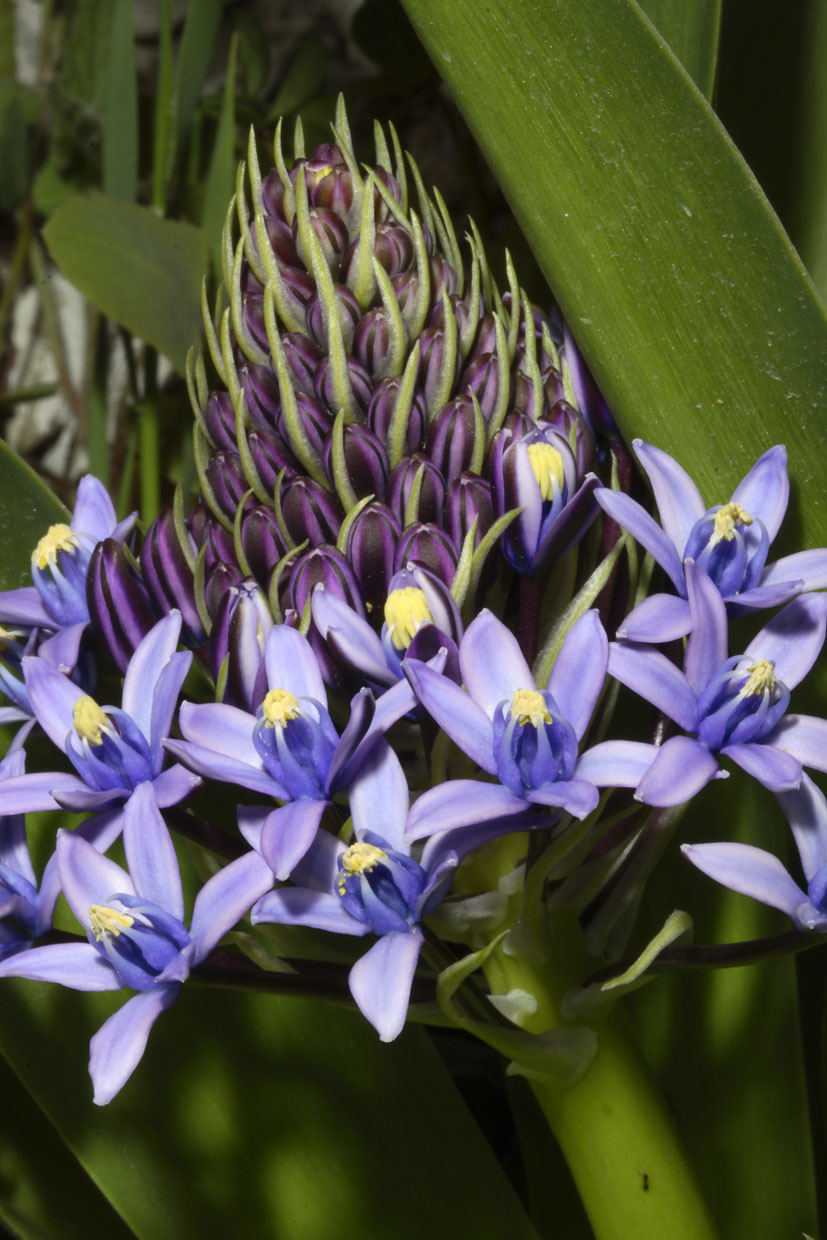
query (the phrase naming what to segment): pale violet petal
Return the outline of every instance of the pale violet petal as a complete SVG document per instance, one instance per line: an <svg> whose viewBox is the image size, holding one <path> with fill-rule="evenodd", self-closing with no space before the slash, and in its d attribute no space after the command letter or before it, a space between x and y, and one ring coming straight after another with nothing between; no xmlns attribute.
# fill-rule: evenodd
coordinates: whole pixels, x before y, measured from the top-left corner
<svg viewBox="0 0 827 1240"><path fill-rule="evenodd" d="M715 757L698 742L690 737L676 736L666 741L636 789L634 798L646 804L661 807L671 807L685 803L711 780L726 774L720 771Z"/></svg>
<svg viewBox="0 0 827 1240"><path fill-rule="evenodd" d="M137 893L181 920L184 915L184 904L179 865L169 832L159 810L152 784L145 781L137 787L125 805L123 836L125 853L130 874Z"/></svg>
<svg viewBox="0 0 827 1240"><path fill-rule="evenodd" d="M207 750L213 750L244 763L260 768L261 760L252 741L256 721L254 716L236 707L221 703L192 704L184 702L179 713L179 724L182 734L186 740Z"/></svg>
<svg viewBox="0 0 827 1240"><path fill-rule="evenodd" d="M798 685L814 664L823 646L827 629L827 594L809 594L800 596L777 613L752 641L745 652L750 658L768 660L774 664L776 677L791 689Z"/></svg>
<svg viewBox="0 0 827 1240"><path fill-rule="evenodd" d="M414 803L408 816L405 835L410 842L439 833L524 812L528 808L524 799L516 797L501 785L463 779L440 784L422 794Z"/></svg>
<svg viewBox="0 0 827 1240"><path fill-rule="evenodd" d="M86 931L91 928L89 907L96 904L105 904L113 895L122 894L137 895L129 874L116 863L103 855L77 832L61 830L57 834L56 850L58 870L64 895L76 918Z"/></svg>
<svg viewBox="0 0 827 1240"><path fill-rule="evenodd" d="M84 991L108 991L122 988L122 983L114 970L92 944L79 942L54 944L32 948L9 957L0 963L0 978L15 977L60 984L69 988Z"/></svg>
<svg viewBox="0 0 827 1240"><path fill-rule="evenodd" d="M685 594L685 585L681 559L683 547L680 555L671 540L643 507L626 494L606 488L597 488L594 493L595 499L609 516L630 533L643 548L648 551L669 576L680 595Z"/></svg>
<svg viewBox="0 0 827 1240"><path fill-rule="evenodd" d="M359 837L366 831L372 831L381 836L394 848L407 852L404 834L409 805L409 791L401 763L396 754L384 740L379 740L351 784L349 796L351 812L355 831Z"/></svg>
<svg viewBox="0 0 827 1240"><path fill-rule="evenodd" d="M562 808L575 817L584 819L597 808L599 797L596 787L584 780L575 778L567 781L562 780L539 787L528 793L528 800L533 804Z"/></svg>
<svg viewBox="0 0 827 1240"><path fill-rule="evenodd" d="M506 700L510 704L516 691L520 689L535 690L535 682L515 636L489 609L483 609L471 623L463 636L459 651L460 664L465 684L471 696L491 720L498 704Z"/></svg>
<svg viewBox="0 0 827 1240"><path fill-rule="evenodd" d="M660 750L654 745L642 742L622 740L601 741L583 753L578 760L574 775L599 787L636 787L651 765Z"/></svg>
<svg viewBox="0 0 827 1240"><path fill-rule="evenodd" d="M151 739L151 725L155 687L162 670L170 660L177 646L181 629L181 612L173 610L150 630L140 642L130 660L125 674L122 697L122 708L137 724L147 741Z"/></svg>
<svg viewBox="0 0 827 1240"><path fill-rule="evenodd" d="M157 1019L174 1001L180 991L180 983L171 983L136 994L108 1019L91 1040L89 1070L94 1089L94 1102L98 1105L105 1105L122 1089L142 1058L151 1029Z"/></svg>
<svg viewBox="0 0 827 1240"><path fill-rule="evenodd" d="M685 565L687 589L692 625L687 643L684 666L687 681L696 694L700 694L728 657L728 629L726 607L719 591L703 568L690 559Z"/></svg>
<svg viewBox="0 0 827 1240"><path fill-rule="evenodd" d="M405 1023L413 979L423 939L420 932L415 929L408 932L392 932L381 937L352 968L349 977L349 989L361 1012L377 1031L383 1042L393 1041L401 1032Z"/></svg>
<svg viewBox="0 0 827 1240"><path fill-rule="evenodd" d="M697 700L684 674L659 651L624 643L610 643L608 671L615 678L656 707L686 730L694 731L697 721Z"/></svg>
<svg viewBox="0 0 827 1240"><path fill-rule="evenodd" d="M254 791L283 800L290 799L287 790L267 773L259 759L255 766L207 748L185 742L165 740L164 748L198 774L208 779L217 779L224 782L235 783Z"/></svg>
<svg viewBox="0 0 827 1240"><path fill-rule="evenodd" d="M809 903L807 895L793 880L777 857L757 847L735 842L684 844L681 851L696 867L716 881L739 893L749 896L784 912L794 920L801 905Z"/></svg>
<svg viewBox="0 0 827 1240"><path fill-rule="evenodd" d="M22 661L23 674L33 712L44 731L58 748L65 752L67 734L74 728L73 713L75 704L80 697L84 696L83 691L63 674L57 671L44 660L36 657L25 657Z"/></svg>
<svg viewBox="0 0 827 1240"><path fill-rule="evenodd" d="M805 773L798 789L791 792L779 794L777 798L792 831L800 856L804 873L808 882L827 865L827 799L822 791Z"/></svg>
<svg viewBox="0 0 827 1240"><path fill-rule="evenodd" d="M608 640L597 610L592 608L579 618L566 635L549 677L548 688L566 720L572 725L578 740L583 737L605 682L608 658Z"/></svg>
<svg viewBox="0 0 827 1240"><path fill-rule="evenodd" d="M749 515L762 521L767 530L770 542L776 537L787 508L789 497L789 482L787 470L787 453L784 445L775 445L762 455L734 491L731 502L739 504Z"/></svg>
<svg viewBox="0 0 827 1240"><path fill-rule="evenodd" d="M253 924L270 923L305 926L334 933L363 936L371 932L369 926L356 920L347 913L338 897L331 893L302 888L281 888L263 896L252 909L251 920Z"/></svg>
<svg viewBox="0 0 827 1240"><path fill-rule="evenodd" d="M692 620L687 600L676 595L654 594L644 599L623 621L617 628L617 638L638 643L657 644L678 639L686 635L691 629Z"/></svg>
<svg viewBox="0 0 827 1240"><path fill-rule="evenodd" d="M775 793L787 792L799 787L803 773L801 764L796 758L771 744L764 743L738 743L725 746L720 752L756 779L769 790Z"/></svg>
<svg viewBox="0 0 827 1240"><path fill-rule="evenodd" d="M425 709L454 742L479 766L490 774L496 774L497 766L493 751L493 729L491 719L470 695L445 676L438 674L426 665L407 659L403 664L403 668L417 697Z"/></svg>
<svg viewBox="0 0 827 1240"><path fill-rule="evenodd" d="M776 561L765 568L760 581L761 586L771 586L781 583L800 580L802 590L815 590L827 588L827 548L817 548L797 552Z"/></svg>
<svg viewBox="0 0 827 1240"><path fill-rule="evenodd" d="M307 697L327 706L327 696L318 663L308 640L298 630L286 625L275 625L269 632L265 648L265 661L269 689L280 688L292 693L296 698Z"/></svg>
<svg viewBox="0 0 827 1240"><path fill-rule="evenodd" d="M100 541L110 536L117 520L112 501L104 485L93 475L89 474L82 477L78 484L75 505L71 521L71 529L77 533L88 535L96 541Z"/></svg>
<svg viewBox="0 0 827 1240"><path fill-rule="evenodd" d="M226 865L209 879L196 897L191 926L191 937L194 949L193 963L198 964L209 954L220 940L252 907L272 885L273 878L271 869L257 852L249 852Z"/></svg>
<svg viewBox="0 0 827 1240"><path fill-rule="evenodd" d="M766 739L769 743L787 751L800 761L803 765L827 772L827 721L816 717L790 714L783 717Z"/></svg>
<svg viewBox="0 0 827 1240"><path fill-rule="evenodd" d="M278 880L285 881L305 855L317 832L321 818L327 805L327 801L299 800L278 808L270 813L263 826L259 844L259 850Z"/></svg>
<svg viewBox="0 0 827 1240"><path fill-rule="evenodd" d="M634 440L633 445L635 452L651 483L662 526L681 559L693 526L706 512L706 506L695 483L677 462L663 450L641 440Z"/></svg>

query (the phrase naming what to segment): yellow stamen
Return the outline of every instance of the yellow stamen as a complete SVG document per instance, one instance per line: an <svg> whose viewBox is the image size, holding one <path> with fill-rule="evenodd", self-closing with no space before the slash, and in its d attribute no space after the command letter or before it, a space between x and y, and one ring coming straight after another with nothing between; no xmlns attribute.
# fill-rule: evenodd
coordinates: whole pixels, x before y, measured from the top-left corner
<svg viewBox="0 0 827 1240"><path fill-rule="evenodd" d="M108 934L117 937L121 934L122 930L127 929L133 925L134 921L133 917L110 907L106 905L91 905L88 911L92 929L97 941L101 941L104 935Z"/></svg>
<svg viewBox="0 0 827 1240"><path fill-rule="evenodd" d="M554 498L554 483L556 483L558 492L563 490L565 483L565 476L562 454L555 448L546 442L538 442L528 445L527 450L529 460L543 500L548 501Z"/></svg>
<svg viewBox="0 0 827 1240"><path fill-rule="evenodd" d="M308 190L315 189L324 178L332 172L333 166L329 164L316 169L312 169L305 168L306 183Z"/></svg>
<svg viewBox="0 0 827 1240"><path fill-rule="evenodd" d="M740 695L745 697L773 691L777 682L774 670L774 664L766 659L760 659L754 664L748 667L749 677L740 691Z"/></svg>
<svg viewBox="0 0 827 1240"><path fill-rule="evenodd" d="M715 548L722 540L731 541L735 536L737 526L742 525L748 526L752 524L753 519L737 502L730 502L719 509L715 515L713 525L713 532L710 538L710 546Z"/></svg>
<svg viewBox="0 0 827 1240"><path fill-rule="evenodd" d="M387 854L381 849L366 842L357 842L349 847L342 856L342 863L343 875L339 880L338 886L340 894L344 894L345 889L344 876L351 876L364 874L372 869L383 860L387 859Z"/></svg>
<svg viewBox="0 0 827 1240"><path fill-rule="evenodd" d="M105 713L91 696L83 695L76 700L73 710L73 724L78 735L92 745L102 745L102 732L111 733L112 729L110 721Z"/></svg>
<svg viewBox="0 0 827 1240"><path fill-rule="evenodd" d="M419 628L424 624L433 622L433 617L429 609L424 591L415 587L404 587L391 592L385 602L384 613L393 646L398 650L406 650Z"/></svg>
<svg viewBox="0 0 827 1240"><path fill-rule="evenodd" d="M281 688L269 690L262 704L262 709L265 726L270 727L283 726L291 720L301 717L301 710L298 699L288 690Z"/></svg>
<svg viewBox="0 0 827 1240"><path fill-rule="evenodd" d="M71 527L63 523L59 523L51 526L47 532L39 541L32 555L32 562L37 568L44 570L56 563L58 552L63 551L72 552L78 545L78 540Z"/></svg>
<svg viewBox="0 0 827 1240"><path fill-rule="evenodd" d="M519 725L531 724L537 728L542 724L550 724L552 721L544 699L539 691L533 690L520 689L515 692L510 711L512 717L516 717Z"/></svg>

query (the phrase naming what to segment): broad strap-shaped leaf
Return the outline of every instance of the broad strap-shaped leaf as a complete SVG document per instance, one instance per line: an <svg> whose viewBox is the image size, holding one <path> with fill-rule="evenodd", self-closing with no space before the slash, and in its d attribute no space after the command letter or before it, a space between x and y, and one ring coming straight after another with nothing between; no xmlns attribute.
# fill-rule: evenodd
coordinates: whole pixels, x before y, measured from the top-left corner
<svg viewBox="0 0 827 1240"><path fill-rule="evenodd" d="M189 223L161 219L151 209L100 194L68 199L53 215L43 231L52 256L65 276L101 311L158 349L183 373L186 353L200 335L200 285L206 261L206 251L202 232Z"/></svg>
<svg viewBox="0 0 827 1240"><path fill-rule="evenodd" d="M27 464L0 440L0 537L4 551L0 560L0 589L6 590L31 585L31 556L39 540L52 524L69 521L70 515L59 500Z"/></svg>
<svg viewBox="0 0 827 1240"><path fill-rule="evenodd" d="M710 108L632 0L545 0L544 4L493 0L483 8L444 0L403 0L415 27L460 105L515 213L627 439L639 434L677 457L710 500L727 493L766 447L785 440L794 478L821 477L824 467L823 412L827 398L827 327L823 307L762 192ZM827 542L827 494L820 485L808 496L805 537L809 545Z"/></svg>

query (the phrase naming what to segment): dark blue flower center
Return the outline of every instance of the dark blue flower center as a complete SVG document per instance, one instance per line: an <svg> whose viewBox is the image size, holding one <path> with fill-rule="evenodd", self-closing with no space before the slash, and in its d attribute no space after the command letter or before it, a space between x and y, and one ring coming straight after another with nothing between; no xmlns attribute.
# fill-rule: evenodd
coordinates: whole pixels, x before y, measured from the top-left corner
<svg viewBox="0 0 827 1240"><path fill-rule="evenodd" d="M380 836L367 832L339 857L337 891L344 908L356 920L370 927L374 933L380 935L395 931L407 931L417 920L417 906L426 882L425 870L409 857L395 850Z"/></svg>
<svg viewBox="0 0 827 1240"><path fill-rule="evenodd" d="M693 526L683 553L683 560L692 559L703 568L725 598L753 588L757 585L765 565L769 546L769 537L763 522L747 513L738 503L731 502L725 505L711 508Z"/></svg>
<svg viewBox="0 0 827 1240"><path fill-rule="evenodd" d="M724 663L699 697L697 737L712 752L730 744L760 741L773 729L787 709L790 695L786 686L776 678L773 662L763 659L753 659L743 656L734 656Z"/></svg>
<svg viewBox="0 0 827 1240"><path fill-rule="evenodd" d="M256 750L270 775L285 787L292 800L309 799L325 799L327 795L327 778L332 758L340 739L327 711L319 702L308 698L297 698L286 689L277 688L269 691L259 709L253 739Z"/></svg>
<svg viewBox="0 0 827 1240"><path fill-rule="evenodd" d="M518 797L545 785L572 778L577 760L577 740L573 728L560 712L549 691L518 690L510 703L503 702L495 709L493 723L493 745L500 781Z"/></svg>
<svg viewBox="0 0 827 1240"><path fill-rule="evenodd" d="M182 922L153 903L128 894L118 894L110 897L105 904L89 906L91 929L87 932L89 940L112 966L124 984L131 989L140 991L150 989L156 984L156 979L190 943L190 937Z"/></svg>

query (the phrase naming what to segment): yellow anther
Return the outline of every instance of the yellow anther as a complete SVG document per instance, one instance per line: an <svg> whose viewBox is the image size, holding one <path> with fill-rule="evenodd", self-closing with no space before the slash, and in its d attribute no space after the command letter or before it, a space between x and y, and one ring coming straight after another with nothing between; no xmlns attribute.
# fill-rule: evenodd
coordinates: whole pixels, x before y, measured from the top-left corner
<svg viewBox="0 0 827 1240"><path fill-rule="evenodd" d="M47 532L39 541L32 555L32 562L37 568L44 570L56 563L58 552L63 551L72 552L78 545L78 540L72 528L62 522L51 526Z"/></svg>
<svg viewBox="0 0 827 1240"><path fill-rule="evenodd" d="M527 450L529 461L534 475L539 487L542 499L546 501L553 500L555 491L554 484L556 482L558 493L563 490L565 483L565 477L563 459L561 453L550 444L543 442L537 442L528 445Z"/></svg>
<svg viewBox="0 0 827 1240"><path fill-rule="evenodd" d="M112 725L106 714L91 696L83 695L76 700L73 710L73 724L78 735L92 745L102 745L102 732L112 733Z"/></svg>
<svg viewBox="0 0 827 1240"><path fill-rule="evenodd" d="M306 183L309 190L316 188L320 182L332 172L333 166L329 164L316 169L305 168Z"/></svg>
<svg viewBox="0 0 827 1240"><path fill-rule="evenodd" d="M433 617L429 609L424 591L416 587L405 587L393 591L388 595L384 607L384 614L392 644L398 650L405 650L410 644L421 625L433 622Z"/></svg>
<svg viewBox="0 0 827 1240"><path fill-rule="evenodd" d="M511 715L516 718L519 725L531 724L537 728L542 724L550 724L552 721L542 694L535 690L520 689L515 692L510 711Z"/></svg>
<svg viewBox="0 0 827 1240"><path fill-rule="evenodd" d="M748 526L752 524L753 519L737 502L730 502L719 509L715 515L713 525L713 532L710 538L710 546L715 548L722 540L731 541L735 536L736 528L740 525Z"/></svg>
<svg viewBox="0 0 827 1240"><path fill-rule="evenodd" d="M124 929L130 928L134 922L134 917L105 905L91 905L88 911L91 926L97 941L101 940L106 933L117 938Z"/></svg>
<svg viewBox="0 0 827 1240"><path fill-rule="evenodd" d="M269 691L265 697L262 706L262 710L265 726L272 727L283 726L291 720L301 717L301 710L299 702L295 695L283 688L277 688Z"/></svg>
<svg viewBox="0 0 827 1240"><path fill-rule="evenodd" d="M344 873L350 876L366 873L388 857L386 852L374 845L363 842L357 842L349 847L342 856L342 865Z"/></svg>
<svg viewBox="0 0 827 1240"><path fill-rule="evenodd" d="M749 677L740 691L741 696L745 697L773 691L777 682L774 670L774 664L766 659L760 659L754 664L748 667Z"/></svg>

